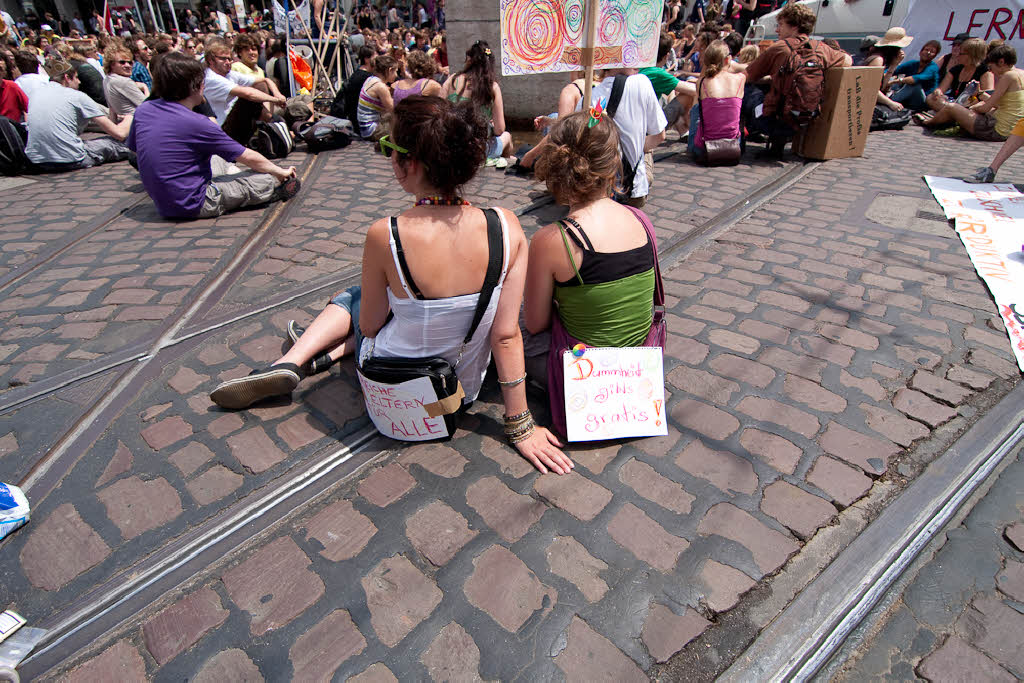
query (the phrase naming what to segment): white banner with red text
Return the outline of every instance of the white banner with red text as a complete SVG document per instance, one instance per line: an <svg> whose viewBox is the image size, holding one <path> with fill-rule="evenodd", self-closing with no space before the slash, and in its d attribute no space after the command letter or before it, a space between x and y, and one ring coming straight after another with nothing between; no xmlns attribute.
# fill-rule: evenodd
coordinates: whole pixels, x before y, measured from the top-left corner
<svg viewBox="0 0 1024 683"><path fill-rule="evenodd" d="M925 176L925 180L947 217L954 221L954 227L967 249L969 256L994 297L998 312L1008 333L1011 346L1020 368L1024 372L1024 245L1024 197L1012 183L970 184L956 179Z"/></svg>
<svg viewBox="0 0 1024 683"><path fill-rule="evenodd" d="M1003 39L1020 53L1024 48L1024 0L973 0L969 3L962 0L911 0L907 16L903 23L907 33L915 38L914 44L907 50L908 54L916 56L917 51L925 41L933 39L943 42L943 52L947 52L954 37L963 32L987 42L994 39Z"/></svg>

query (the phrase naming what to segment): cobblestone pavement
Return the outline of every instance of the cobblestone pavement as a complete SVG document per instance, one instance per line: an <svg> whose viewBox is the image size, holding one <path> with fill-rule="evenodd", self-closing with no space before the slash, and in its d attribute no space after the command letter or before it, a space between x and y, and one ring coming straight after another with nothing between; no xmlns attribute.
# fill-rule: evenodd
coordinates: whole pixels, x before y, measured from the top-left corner
<svg viewBox="0 0 1024 683"><path fill-rule="evenodd" d="M979 680L1010 683L1024 678L1024 508L1021 503L1021 493L1024 489L1024 451L997 478L995 484L957 527L947 532L941 548L924 564L902 592L887 608L886 617L855 659L846 664L836 681L927 680L935 682Z"/></svg>
<svg viewBox="0 0 1024 683"><path fill-rule="evenodd" d="M646 679L779 568L880 478L894 478L905 448L929 440L935 427L966 427L982 405L1003 395L1019 377L992 302L953 231L920 208L895 221L906 205L932 208L920 174L961 175L988 160L994 145L929 138L911 130L872 136L866 158L821 164L792 188L666 271L670 337L665 357L670 435L569 450L579 466L573 475L540 477L502 442L496 388L491 384L462 431L448 444L399 447L330 494L167 595L124 627L64 661L72 681L111 678L197 679L366 677L357 680L444 678ZM54 447L68 451L51 486L29 491L34 521L4 544L0 599L37 623L232 504L273 486L276 479L321 457L367 424L351 365L302 382L293 398L239 413L223 413L207 400L211 386L279 356L287 319L310 320L341 280L357 272L361 236L372 219L407 206L383 159L355 146L298 163L313 165L303 191L263 233L254 232L275 208L183 224L155 220L145 202L18 281L26 289L4 319L5 377L23 376L22 393L142 347L140 371L127 362L7 410L0 432L0 475L18 481ZM649 208L664 249L796 162L705 170L678 156L659 162ZM519 207L541 197L535 182L485 170L467 194L477 203ZM93 336L61 337L68 314L96 311ZM52 303L67 281L85 281L82 302ZM528 233L559 212L551 205L522 218ZM118 320L126 310L154 308L152 321ZM151 346L178 321L184 326L162 347ZM123 288L139 300L103 302ZM231 259L243 243L253 247L241 262ZM117 402L96 408L112 391ZM86 430L67 433L84 418Z"/></svg>

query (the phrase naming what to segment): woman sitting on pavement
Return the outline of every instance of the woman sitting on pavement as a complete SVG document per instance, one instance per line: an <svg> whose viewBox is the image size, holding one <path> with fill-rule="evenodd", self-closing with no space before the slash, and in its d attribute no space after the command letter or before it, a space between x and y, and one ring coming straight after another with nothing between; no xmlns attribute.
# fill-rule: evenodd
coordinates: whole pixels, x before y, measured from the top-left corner
<svg viewBox="0 0 1024 683"><path fill-rule="evenodd" d="M375 136L383 116L393 110L393 102L389 85L397 76L398 63L391 57L385 55L376 57L373 62L373 74L363 84L358 97L357 110L358 134L366 140Z"/></svg>
<svg viewBox="0 0 1024 683"><path fill-rule="evenodd" d="M892 99L888 95L890 75L894 73L905 57L904 48L909 46L913 40L913 36L908 36L903 28L895 27L888 30L883 38L872 47L862 66L867 67L883 67L883 73L877 95L876 103L895 111L901 111L905 108L903 104Z"/></svg>
<svg viewBox="0 0 1024 683"><path fill-rule="evenodd" d="M985 61L987 54L987 47L983 40L971 38L961 43L956 65L951 66L937 89L928 96L927 103L929 109L939 111L949 102L955 102L971 83L975 83L980 91L993 90L995 81L993 74L989 73ZM926 117L918 117L918 121Z"/></svg>
<svg viewBox="0 0 1024 683"><path fill-rule="evenodd" d="M291 349L270 367L222 384L210 394L213 401L224 408L241 409L267 397L290 394L304 374L319 373L354 351L360 364L366 356L409 358L441 356L453 364L469 402L477 397L493 351L507 415L517 416L520 429L524 411L527 415L522 337L518 321L527 269L527 243L518 219L506 209L497 209L502 225L504 259L501 276L483 318L457 363L463 338L471 322L487 267L489 250L485 214L458 196L459 189L471 180L484 160L487 126L474 107L466 103L454 104L437 97L409 96L395 108L391 133L378 140L401 187L416 198L415 204L394 219L382 218L369 227L363 251L362 284L338 294L304 331L289 322L289 335L295 342ZM547 429L538 426L515 447L542 472L567 473L574 465L558 448L558 441Z"/></svg>
<svg viewBox="0 0 1024 683"><path fill-rule="evenodd" d="M1017 58L1015 50L1006 44L993 49L988 57L988 68L997 79L994 90L989 98L975 103L968 107L954 103L947 103L931 119L922 122L926 127L939 128L955 122L966 132L980 140L1001 142L1006 140L1016 124L1024 115L1024 71L1015 67Z"/></svg>
<svg viewBox="0 0 1024 683"><path fill-rule="evenodd" d="M397 80L394 84L392 97L395 106L404 98L412 95L438 96L441 92L441 84L432 78L436 72L436 62L425 53L417 50L409 53L407 60L407 66L410 77Z"/></svg>
<svg viewBox="0 0 1024 683"><path fill-rule="evenodd" d="M616 203L611 197L621 165L618 129L608 116L581 111L559 119L552 128L543 153L536 165L536 174L559 203L570 207L565 220L542 227L531 239L525 305L525 325L532 336L551 330L550 340L531 338L540 347L529 353L528 369L535 378L546 376L540 369L546 361L547 386L555 429L565 430L561 352L579 341L595 347L628 347L644 345L652 326L656 255L649 218L640 210Z"/></svg>
<svg viewBox="0 0 1024 683"><path fill-rule="evenodd" d="M485 41L477 41L466 51L466 61L463 70L448 79L443 86L442 94L454 103L469 100L480 110L481 115L490 121L492 133L487 145L486 156L488 160L508 156L511 151L511 134L506 130L502 94L500 87L494 77L494 58L491 50Z"/></svg>
<svg viewBox="0 0 1024 683"><path fill-rule="evenodd" d="M695 156L699 158L706 156L704 140L734 139L741 135L740 116L746 78L744 73L731 73L727 68L730 58L730 52L724 41L716 40L703 52L703 70L698 85L698 114L699 122L691 124Z"/></svg>
<svg viewBox="0 0 1024 683"><path fill-rule="evenodd" d="M889 94L892 100L901 104L906 108L916 111L920 111L926 108L926 96L938 87L939 81L939 68L935 60L941 49L941 44L936 40L930 40L924 44L919 53L919 59L906 61L899 65L893 72L894 78L891 82L895 89Z"/></svg>

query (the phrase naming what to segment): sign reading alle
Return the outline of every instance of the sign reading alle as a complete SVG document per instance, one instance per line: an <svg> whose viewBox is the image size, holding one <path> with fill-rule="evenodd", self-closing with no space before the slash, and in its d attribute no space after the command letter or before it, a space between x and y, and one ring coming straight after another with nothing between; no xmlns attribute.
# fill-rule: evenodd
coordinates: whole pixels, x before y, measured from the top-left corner
<svg viewBox="0 0 1024 683"><path fill-rule="evenodd" d="M630 437L667 435L663 363L663 350L659 347L604 348L578 348L563 352L564 388L567 434L569 441L591 441Z"/></svg>
<svg viewBox="0 0 1024 683"><path fill-rule="evenodd" d="M367 411L377 430L386 436L403 441L420 441L440 439L449 435L444 416L430 417L424 406L437 402L437 396L429 378L420 377L397 384L388 384L366 378L361 373L357 373L365 401Z"/></svg>

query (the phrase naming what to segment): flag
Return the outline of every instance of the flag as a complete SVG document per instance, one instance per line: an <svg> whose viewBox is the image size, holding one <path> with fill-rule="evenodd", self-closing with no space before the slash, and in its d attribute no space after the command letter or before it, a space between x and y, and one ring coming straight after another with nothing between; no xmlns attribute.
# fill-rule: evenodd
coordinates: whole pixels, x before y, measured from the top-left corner
<svg viewBox="0 0 1024 683"><path fill-rule="evenodd" d="M102 23L102 30L110 35L114 34L111 11L109 4L109 0L105 0L104 5Z"/></svg>

